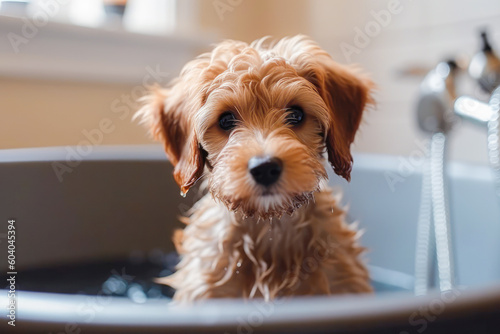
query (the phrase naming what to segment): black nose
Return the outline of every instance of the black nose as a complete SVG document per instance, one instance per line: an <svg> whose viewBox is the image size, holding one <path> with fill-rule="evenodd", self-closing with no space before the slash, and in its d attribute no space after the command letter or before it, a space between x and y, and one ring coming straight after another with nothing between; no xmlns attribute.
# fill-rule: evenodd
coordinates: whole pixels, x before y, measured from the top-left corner
<svg viewBox="0 0 500 334"><path fill-rule="evenodd" d="M281 174L282 168L282 163L280 159L272 157L266 156L257 156L250 159L248 163L248 168L255 181L259 184L266 186L270 186L278 180Z"/></svg>

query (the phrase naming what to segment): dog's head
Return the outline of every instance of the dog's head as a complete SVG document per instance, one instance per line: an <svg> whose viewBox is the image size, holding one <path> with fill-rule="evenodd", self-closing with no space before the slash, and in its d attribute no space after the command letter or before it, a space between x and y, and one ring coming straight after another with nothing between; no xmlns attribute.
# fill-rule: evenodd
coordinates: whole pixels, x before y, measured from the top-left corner
<svg viewBox="0 0 500 334"><path fill-rule="evenodd" d="M373 85L371 81L352 70L338 64L316 44L304 36L283 39L274 44L268 44L265 38L249 45L242 42L226 41L218 45L211 53L207 53L188 63L168 89L154 88L145 105L137 114L150 129L155 138L161 141L174 168L174 177L184 193L206 172L209 179L209 188L214 198L221 200L230 210L240 209L246 215L268 216L292 211L308 200L326 174L323 163L324 152L337 174L349 180L352 162L350 148L366 105L372 102L370 91Z"/></svg>

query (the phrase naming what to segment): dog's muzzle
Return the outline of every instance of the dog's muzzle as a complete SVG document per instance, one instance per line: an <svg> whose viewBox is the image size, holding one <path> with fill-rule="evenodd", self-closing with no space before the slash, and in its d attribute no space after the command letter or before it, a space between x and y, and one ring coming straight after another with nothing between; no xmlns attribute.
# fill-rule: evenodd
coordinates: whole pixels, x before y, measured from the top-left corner
<svg viewBox="0 0 500 334"><path fill-rule="evenodd" d="M275 183L279 180L282 170L282 162L279 158L268 156L255 156L250 159L248 163L248 169L256 183L264 186L268 187Z"/></svg>

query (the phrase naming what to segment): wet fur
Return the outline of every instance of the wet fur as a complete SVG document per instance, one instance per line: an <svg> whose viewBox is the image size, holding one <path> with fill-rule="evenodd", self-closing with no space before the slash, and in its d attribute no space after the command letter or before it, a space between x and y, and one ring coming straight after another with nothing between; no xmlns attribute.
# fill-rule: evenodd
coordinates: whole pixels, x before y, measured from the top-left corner
<svg viewBox="0 0 500 334"><path fill-rule="evenodd" d="M192 209L190 216L185 219L187 226L174 240L182 257L176 273L160 280L177 289L174 299L182 301L227 297L262 297L268 300L281 296L315 294L332 294L371 291L367 270L358 257L362 250L357 244L357 232L344 222L345 213L338 206L326 184L325 155L337 174L349 180L352 166L350 147L360 123L364 109L373 102L370 93L373 83L355 70L338 64L316 44L305 36L296 36L273 43L264 38L251 44L234 41L221 42L211 53L207 53L188 63L168 88L154 88L137 115L163 145L174 168L174 177L183 192L187 192L200 178L206 178L207 193ZM283 163L283 172L278 182L269 191L256 184L247 170L250 157L265 154L280 158ZM286 107L299 104L305 112L304 122L295 127L286 124ZM218 128L218 118L229 109L238 117L238 125L231 133Z"/></svg>

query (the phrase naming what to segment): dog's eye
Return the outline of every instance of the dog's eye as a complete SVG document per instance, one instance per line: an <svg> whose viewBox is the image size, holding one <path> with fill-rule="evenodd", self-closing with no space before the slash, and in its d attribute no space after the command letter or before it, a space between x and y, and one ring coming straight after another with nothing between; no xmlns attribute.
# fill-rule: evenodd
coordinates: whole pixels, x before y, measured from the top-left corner
<svg viewBox="0 0 500 334"><path fill-rule="evenodd" d="M229 112L226 112L220 116L219 120L219 124L220 128L226 131L233 129L236 125L236 118L233 113Z"/></svg>
<svg viewBox="0 0 500 334"><path fill-rule="evenodd" d="M290 125L297 125L299 124L303 121L304 117L304 113L301 107L299 106L292 106L286 109L287 110L286 123Z"/></svg>

